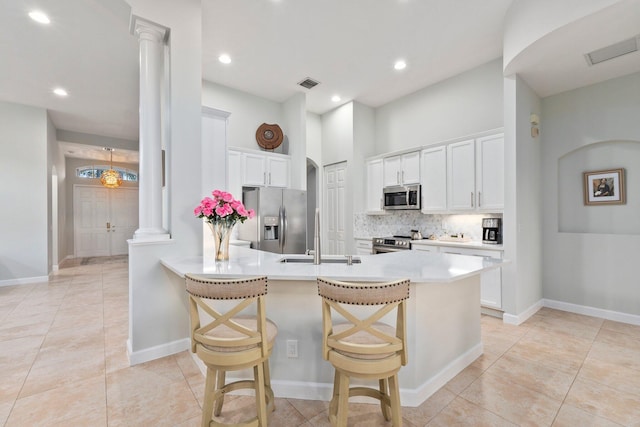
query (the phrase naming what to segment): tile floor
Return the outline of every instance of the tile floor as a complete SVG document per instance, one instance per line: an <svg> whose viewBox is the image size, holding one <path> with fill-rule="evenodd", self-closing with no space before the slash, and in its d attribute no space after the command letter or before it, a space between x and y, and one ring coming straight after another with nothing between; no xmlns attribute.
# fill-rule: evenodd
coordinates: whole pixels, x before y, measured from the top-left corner
<svg viewBox="0 0 640 427"><path fill-rule="evenodd" d="M132 367L128 366L125 346L128 324L127 258L123 257L82 259L69 263L45 283L0 287L0 426L199 426L204 380L188 352ZM481 326L486 353L419 407L403 409L404 425L409 427L465 425L474 426L640 426L640 327L543 308L520 327L505 325L493 317L483 317ZM276 398L276 411L270 415L270 426L327 426L327 402ZM379 413L379 405L350 404L349 426L387 426ZM236 419L246 412L251 398L230 396L225 405L225 419Z"/></svg>

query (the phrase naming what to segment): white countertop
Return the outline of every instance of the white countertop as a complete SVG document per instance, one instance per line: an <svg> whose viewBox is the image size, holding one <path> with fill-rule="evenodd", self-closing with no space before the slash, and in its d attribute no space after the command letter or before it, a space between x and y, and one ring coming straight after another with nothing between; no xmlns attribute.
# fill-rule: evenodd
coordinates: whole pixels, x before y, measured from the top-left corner
<svg viewBox="0 0 640 427"><path fill-rule="evenodd" d="M204 268L202 257L168 257L161 260L163 265L181 277L186 273L200 274L229 277L240 277L265 275L274 280L314 280L319 276L329 277L338 280L356 281L389 280L401 278L408 278L415 282L450 282L465 278L486 270L500 267L504 264L503 260L484 257L411 251L403 251L373 255L358 255L362 262L352 265L328 263L318 265L294 263L284 263L278 262L287 255L277 254L241 247L230 246L230 260L216 263L215 267ZM302 255L288 255L294 257L305 257Z"/></svg>

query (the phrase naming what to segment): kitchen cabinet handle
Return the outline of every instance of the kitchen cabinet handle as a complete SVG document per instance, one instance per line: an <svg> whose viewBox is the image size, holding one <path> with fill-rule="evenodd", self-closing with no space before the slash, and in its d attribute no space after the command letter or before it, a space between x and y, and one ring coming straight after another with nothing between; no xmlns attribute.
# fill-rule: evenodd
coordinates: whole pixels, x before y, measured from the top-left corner
<svg viewBox="0 0 640 427"><path fill-rule="evenodd" d="M404 171L402 171L401 174L402 179L401 182L404 182Z"/></svg>
<svg viewBox="0 0 640 427"><path fill-rule="evenodd" d="M482 203L481 194L481 192L478 192L478 207L481 207Z"/></svg>
<svg viewBox="0 0 640 427"><path fill-rule="evenodd" d="M263 175L263 184L266 185L267 183L266 172L264 172Z"/></svg>
<svg viewBox="0 0 640 427"><path fill-rule="evenodd" d="M397 184L400 184L400 173L401 172L397 171Z"/></svg>
<svg viewBox="0 0 640 427"><path fill-rule="evenodd" d="M469 194L471 195L470 200L471 198L471 207L474 207L474 193L472 192Z"/></svg>
<svg viewBox="0 0 640 427"><path fill-rule="evenodd" d="M269 176L268 183L270 186L271 184L271 174L269 171L268 178Z"/></svg>

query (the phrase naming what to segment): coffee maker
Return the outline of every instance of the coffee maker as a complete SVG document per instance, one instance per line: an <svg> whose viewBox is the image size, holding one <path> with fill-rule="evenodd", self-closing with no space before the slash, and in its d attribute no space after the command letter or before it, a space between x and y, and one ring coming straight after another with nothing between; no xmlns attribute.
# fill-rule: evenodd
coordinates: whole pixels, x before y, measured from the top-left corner
<svg viewBox="0 0 640 427"><path fill-rule="evenodd" d="M482 222L483 230L483 237L482 239L483 243L494 244L502 244L502 233L501 218L483 218Z"/></svg>

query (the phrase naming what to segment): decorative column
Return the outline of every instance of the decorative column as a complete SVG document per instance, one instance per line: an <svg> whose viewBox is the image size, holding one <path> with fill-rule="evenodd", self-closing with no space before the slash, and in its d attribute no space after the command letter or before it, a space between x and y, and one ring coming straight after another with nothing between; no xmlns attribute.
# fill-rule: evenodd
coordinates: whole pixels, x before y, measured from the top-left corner
<svg viewBox="0 0 640 427"><path fill-rule="evenodd" d="M169 239L169 234L162 226L162 214L163 210L162 197L162 148L161 97L163 81L163 58L165 39L168 33L167 28L133 15L131 22L131 32L139 38L139 65L140 69L139 108L139 227L134 234L134 240L164 240Z"/></svg>

